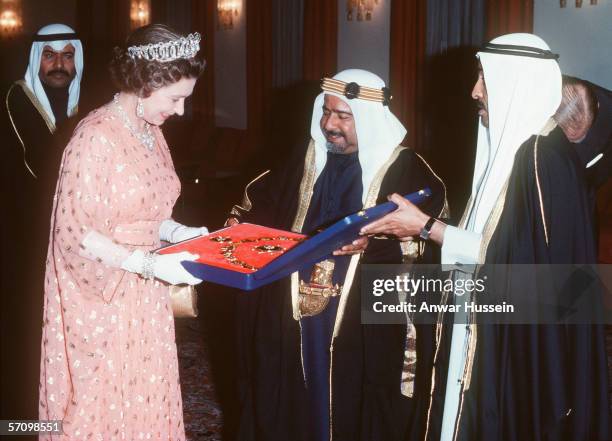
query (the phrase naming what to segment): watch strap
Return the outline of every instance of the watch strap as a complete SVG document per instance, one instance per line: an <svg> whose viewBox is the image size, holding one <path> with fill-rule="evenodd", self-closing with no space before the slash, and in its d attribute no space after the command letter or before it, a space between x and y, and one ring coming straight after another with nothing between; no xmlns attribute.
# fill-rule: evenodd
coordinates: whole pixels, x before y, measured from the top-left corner
<svg viewBox="0 0 612 441"><path fill-rule="evenodd" d="M429 239L429 237L431 233L431 229L433 225L437 219L434 217L430 217L429 219L421 230L419 235L421 239L425 240Z"/></svg>

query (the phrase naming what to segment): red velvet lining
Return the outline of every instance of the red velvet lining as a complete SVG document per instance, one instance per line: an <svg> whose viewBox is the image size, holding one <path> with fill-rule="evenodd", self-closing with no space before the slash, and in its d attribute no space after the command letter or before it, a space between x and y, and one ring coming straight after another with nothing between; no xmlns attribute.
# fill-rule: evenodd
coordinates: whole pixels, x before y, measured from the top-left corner
<svg viewBox="0 0 612 441"><path fill-rule="evenodd" d="M304 235L247 223L242 223L215 232L208 235L189 240L160 250L158 254L167 254L185 251L199 255L198 262L243 273L251 273L265 266L273 260L301 242L306 236ZM236 247L230 255L256 269L244 267L239 263L230 261L223 255L222 248L226 248L231 245ZM282 246L283 250L267 252L255 248L263 245ZM210 240L218 237L231 238L229 242L218 242ZM253 242L239 242L246 239L253 239Z"/></svg>

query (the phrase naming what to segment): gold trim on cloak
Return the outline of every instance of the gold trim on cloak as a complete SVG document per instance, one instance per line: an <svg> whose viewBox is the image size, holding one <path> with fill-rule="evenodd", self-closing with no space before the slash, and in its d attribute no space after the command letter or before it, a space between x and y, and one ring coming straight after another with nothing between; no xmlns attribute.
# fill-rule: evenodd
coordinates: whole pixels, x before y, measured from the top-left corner
<svg viewBox="0 0 612 441"><path fill-rule="evenodd" d="M534 169L537 189L539 201L540 209L540 213L542 221L546 244L548 247L549 243L549 237L546 222L545 212L543 203L543 199L540 181L538 167L538 148L539 134L536 138L534 149Z"/></svg>
<svg viewBox="0 0 612 441"><path fill-rule="evenodd" d="M30 100L45 122L50 132L54 133L56 129L56 125L49 117L44 108L36 96L28 87L25 80L17 80L14 84L20 86L23 90L26 95ZM76 109L69 115L72 116L76 113Z"/></svg>
<svg viewBox="0 0 612 441"><path fill-rule="evenodd" d="M316 171L315 156L315 147L314 140L311 139L306 154L302 179L299 190L299 200L297 213L291 228L292 232L301 233L303 225L311 199L313 192ZM299 308L299 275L297 271L291 274L291 294L293 314L293 318L298 321L301 318Z"/></svg>
<svg viewBox="0 0 612 441"><path fill-rule="evenodd" d="M403 257L404 255L403 263L410 263L424 253L427 245L426 241L411 238L400 242L400 246ZM425 159L419 154L413 150L412 151L424 164L435 178L439 181L443 188L444 192L444 203L442 208L439 213L434 217L438 218L445 218L449 217L450 210L447 198L447 191L446 186L442 179L437 175Z"/></svg>
<svg viewBox="0 0 612 441"><path fill-rule="evenodd" d="M411 344L411 341L415 343L417 338L416 328L412 323L409 316L407 319L407 325L406 344L404 354L402 373L401 394L410 398L414 395L414 382L416 371L416 366L418 361L416 351L416 344ZM426 241L409 239L411 240L399 242L404 258L404 263L411 264L414 260L425 252L426 245ZM428 163L421 155L414 151L413 152L425 165L433 176L439 181L443 188L444 192L444 204L440 211L435 217L438 218L445 218L449 217L450 211L447 196L447 189L445 184Z"/></svg>
<svg viewBox="0 0 612 441"><path fill-rule="evenodd" d="M24 80L19 80L14 83L10 87L5 98L5 104L11 125L23 149L23 161L25 166L31 175L35 178L38 178L28 163L26 157L27 149L13 118L10 107L9 102L10 95L14 87L18 86L21 87L27 97L43 119L51 134L54 134L56 128L54 123L50 119L44 110L44 109L36 97L27 86Z"/></svg>

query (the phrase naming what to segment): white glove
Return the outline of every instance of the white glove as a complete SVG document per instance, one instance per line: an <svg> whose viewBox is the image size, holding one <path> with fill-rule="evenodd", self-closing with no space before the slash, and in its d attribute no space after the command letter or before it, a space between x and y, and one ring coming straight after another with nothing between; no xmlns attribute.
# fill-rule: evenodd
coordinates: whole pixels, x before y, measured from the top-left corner
<svg viewBox="0 0 612 441"><path fill-rule="evenodd" d="M172 243L176 243L197 237L203 235L207 235L210 231L205 227L189 227L181 224L171 219L167 219L160 224L159 233L160 240Z"/></svg>
<svg viewBox="0 0 612 441"><path fill-rule="evenodd" d="M166 254L162 255L156 254L146 253L141 250L135 250L129 257L122 262L121 268L127 271L139 274L147 278L155 278L171 284L182 284L195 285L201 283L202 280L191 275L181 264L182 261L195 261L200 256L187 252L183 252L172 254Z"/></svg>

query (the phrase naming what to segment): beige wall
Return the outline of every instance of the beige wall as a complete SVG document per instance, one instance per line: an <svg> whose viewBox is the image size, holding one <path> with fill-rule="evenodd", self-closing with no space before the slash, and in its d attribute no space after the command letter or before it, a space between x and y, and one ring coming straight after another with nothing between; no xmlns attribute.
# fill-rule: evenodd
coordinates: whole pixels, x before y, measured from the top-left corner
<svg viewBox="0 0 612 441"><path fill-rule="evenodd" d="M215 32L215 67L215 101L216 125L220 127L229 127L239 129L246 129L247 123L246 48L246 0L242 0L242 5L238 17L234 17L234 28L226 30L218 28Z"/></svg>
<svg viewBox="0 0 612 441"><path fill-rule="evenodd" d="M560 54L559 62L563 73L582 78L612 90L612 0L599 0L597 5L590 5L590 0L584 0L582 8L576 8L574 0L568 0L566 8L559 8L559 0L534 0L534 32L545 40L550 46L553 51Z"/></svg>
<svg viewBox="0 0 612 441"><path fill-rule="evenodd" d="M346 0L338 0L338 71L350 68L360 68L368 70L378 75L387 83L389 79L390 18L391 0L380 0L374 10L372 20L358 22L354 17L352 22L346 19Z"/></svg>

